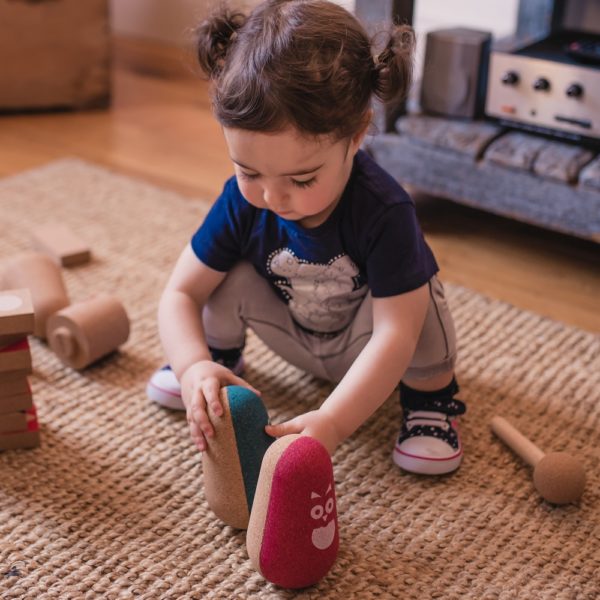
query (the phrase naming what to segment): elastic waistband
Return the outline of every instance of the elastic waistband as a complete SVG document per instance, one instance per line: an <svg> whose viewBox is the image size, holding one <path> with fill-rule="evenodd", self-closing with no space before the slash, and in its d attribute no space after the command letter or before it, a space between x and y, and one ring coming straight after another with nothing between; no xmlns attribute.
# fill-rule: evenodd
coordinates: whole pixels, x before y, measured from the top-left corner
<svg viewBox="0 0 600 600"><path fill-rule="evenodd" d="M336 331L332 332L324 332L312 330L302 325L295 320L294 321L295 325L301 330L315 337L322 339L332 339L336 337L345 331L346 327Z"/></svg>

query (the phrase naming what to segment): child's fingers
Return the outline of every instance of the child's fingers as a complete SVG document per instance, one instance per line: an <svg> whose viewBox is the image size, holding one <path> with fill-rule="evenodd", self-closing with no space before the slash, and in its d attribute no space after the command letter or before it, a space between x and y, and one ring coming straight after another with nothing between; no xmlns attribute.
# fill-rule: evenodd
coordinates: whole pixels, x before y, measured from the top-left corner
<svg viewBox="0 0 600 600"><path fill-rule="evenodd" d="M206 448L206 442L204 437L200 429L196 423L190 418L188 418L189 427L192 440L197 447L200 451L204 451Z"/></svg>
<svg viewBox="0 0 600 600"><path fill-rule="evenodd" d="M267 434L273 437L282 437L282 436L294 433L300 433L303 429L296 419L291 420L280 424L274 425L268 425L264 428Z"/></svg>
<svg viewBox="0 0 600 600"><path fill-rule="evenodd" d="M220 399L220 383L216 378L206 379L203 385L203 391L205 400L208 406L217 417L222 416L223 411Z"/></svg>
<svg viewBox="0 0 600 600"><path fill-rule="evenodd" d="M234 374L231 378L231 383L244 387L250 390L256 394L256 395L261 396L261 392L252 386L242 378L235 375Z"/></svg>
<svg viewBox="0 0 600 600"><path fill-rule="evenodd" d="M192 417L193 421L204 435L207 438L212 437L213 433L213 429L207 414L206 407L206 401L202 389L198 388L194 393L192 399Z"/></svg>

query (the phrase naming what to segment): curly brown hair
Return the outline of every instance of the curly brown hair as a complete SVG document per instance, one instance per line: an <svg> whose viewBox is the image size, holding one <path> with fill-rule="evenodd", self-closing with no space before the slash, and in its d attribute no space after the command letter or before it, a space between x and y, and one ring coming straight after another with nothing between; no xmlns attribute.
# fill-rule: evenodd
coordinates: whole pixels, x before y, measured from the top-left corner
<svg viewBox="0 0 600 600"><path fill-rule="evenodd" d="M291 125L304 135L330 135L336 139L348 138L366 127L372 95L391 105L407 95L411 80L414 34L410 27L403 25L392 26L382 52L374 54L374 43L356 18L342 7L326 0L265 0L247 16L223 5L197 27L197 56L201 69L212 83L212 100L215 116L223 126L263 132L279 131Z"/></svg>

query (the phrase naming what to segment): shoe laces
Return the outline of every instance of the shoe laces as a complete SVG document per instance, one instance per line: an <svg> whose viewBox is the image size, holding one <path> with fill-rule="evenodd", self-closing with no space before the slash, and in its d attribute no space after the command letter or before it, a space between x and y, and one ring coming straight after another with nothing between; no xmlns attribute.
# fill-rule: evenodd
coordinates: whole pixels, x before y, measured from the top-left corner
<svg viewBox="0 0 600 600"><path fill-rule="evenodd" d="M430 411L409 411L405 419L405 426L408 431L417 426L425 426L436 427L448 431L450 428L450 424L447 415L443 413Z"/></svg>

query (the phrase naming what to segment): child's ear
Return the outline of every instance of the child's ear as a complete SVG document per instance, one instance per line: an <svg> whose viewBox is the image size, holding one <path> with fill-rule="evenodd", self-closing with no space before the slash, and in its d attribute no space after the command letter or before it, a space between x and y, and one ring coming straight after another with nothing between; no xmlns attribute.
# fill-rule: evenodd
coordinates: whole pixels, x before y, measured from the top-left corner
<svg viewBox="0 0 600 600"><path fill-rule="evenodd" d="M371 124L373 113L373 109L368 109L363 119L363 125L361 129L351 137L350 149L352 156L359 150Z"/></svg>

